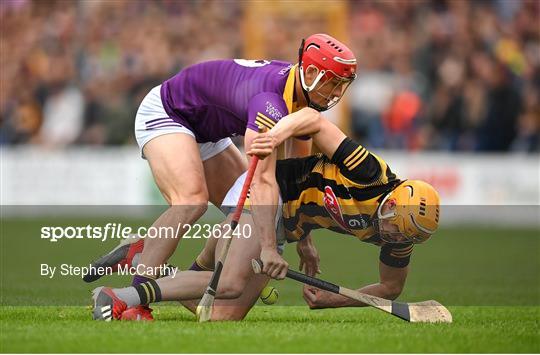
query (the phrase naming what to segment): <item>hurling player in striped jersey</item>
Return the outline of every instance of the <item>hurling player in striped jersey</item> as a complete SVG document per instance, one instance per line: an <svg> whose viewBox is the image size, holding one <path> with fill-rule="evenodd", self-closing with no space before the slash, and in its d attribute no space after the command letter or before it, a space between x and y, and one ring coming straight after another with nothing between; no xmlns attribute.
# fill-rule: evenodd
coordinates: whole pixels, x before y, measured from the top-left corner
<svg viewBox="0 0 540 355"><path fill-rule="evenodd" d="M274 237L273 248L280 249L283 242L303 242L314 229L326 228L337 233L354 237L363 242L380 247L379 265L379 281L359 288L361 292L389 299L397 298L405 285L413 245L427 240L437 231L439 220L439 197L435 189L424 181L399 179L384 160L347 137L334 124L322 119L313 126L311 134L315 144L323 153L302 158L277 160L273 149L282 143L274 133L280 130L280 122L267 133L258 134L254 139L250 153L268 157L259 163L275 166L274 175L278 183L282 202L278 208L277 223L273 223ZM262 248L260 231L253 216L260 207L250 201L250 213L243 213L240 224L252 224L255 233L248 238L234 238L220 280L212 316L212 320L236 320L243 319L257 299L260 292L271 277L281 279L285 276L270 269L263 270L266 275L255 275L251 269L250 260L259 256ZM132 287L117 289L99 288L94 291L94 318L103 320L122 319L126 308L154 302L176 300L185 301L201 298L212 272L204 271L200 272L186 271L177 273L175 277L165 277ZM311 308L328 307L363 306L360 302L352 302L341 296L335 296L316 289L305 287L304 296ZM225 197L224 205L235 206L243 181L242 175ZM202 253L209 264L208 250ZM330 233L326 238L337 238ZM193 311L193 304L186 303ZM220 249L220 240L215 250Z"/></svg>

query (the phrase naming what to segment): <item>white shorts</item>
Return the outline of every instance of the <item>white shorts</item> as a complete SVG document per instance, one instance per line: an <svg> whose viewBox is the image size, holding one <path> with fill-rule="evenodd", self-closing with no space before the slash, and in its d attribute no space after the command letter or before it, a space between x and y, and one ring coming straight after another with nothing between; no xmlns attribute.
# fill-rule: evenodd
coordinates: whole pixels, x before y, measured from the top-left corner
<svg viewBox="0 0 540 355"><path fill-rule="evenodd" d="M163 106L160 93L161 85L153 88L145 97L141 103L137 112L135 120L135 136L141 152L141 155L144 159L143 150L144 145L154 138L162 135L176 133L184 133L190 135L195 138L195 134L189 129L176 122L168 116ZM216 142L198 143L202 162L224 151L229 145L233 144L230 138L225 138Z"/></svg>
<svg viewBox="0 0 540 355"><path fill-rule="evenodd" d="M239 176L233 185L229 190L226 195L222 203L221 209L224 214L227 215L234 212L242 191L247 172L245 172L240 176ZM281 196L279 196L278 204L275 219L276 237L278 250L282 255L286 241L284 230L283 219L282 211L283 203Z"/></svg>

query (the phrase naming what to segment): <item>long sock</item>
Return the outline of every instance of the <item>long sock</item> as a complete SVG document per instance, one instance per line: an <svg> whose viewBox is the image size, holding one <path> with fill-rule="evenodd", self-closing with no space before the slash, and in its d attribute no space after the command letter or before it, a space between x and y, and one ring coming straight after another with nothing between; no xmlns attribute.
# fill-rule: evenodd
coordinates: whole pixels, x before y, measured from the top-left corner
<svg viewBox="0 0 540 355"><path fill-rule="evenodd" d="M123 288L113 290L114 294L123 301L125 302L128 308L140 305L146 305L150 303L159 302L162 300L161 291L155 280L151 280L146 282L138 284L139 285Z"/></svg>
<svg viewBox="0 0 540 355"><path fill-rule="evenodd" d="M189 270L194 271L213 271L213 268L209 268L205 266L202 262L199 261L199 258L197 258L193 263L189 269Z"/></svg>
<svg viewBox="0 0 540 355"><path fill-rule="evenodd" d="M133 285L132 287L128 287L116 289L113 289L114 294L119 298L126 303L128 308L136 306L141 304L141 300L140 299L139 294Z"/></svg>
<svg viewBox="0 0 540 355"><path fill-rule="evenodd" d="M204 271L204 269L198 264L196 260L195 260L191 266L190 266L189 270L194 271Z"/></svg>
<svg viewBox="0 0 540 355"><path fill-rule="evenodd" d="M138 294L140 302L140 304L145 305L150 303L159 302L162 300L161 290L157 283L153 280L136 285L134 288Z"/></svg>
<svg viewBox="0 0 540 355"><path fill-rule="evenodd" d="M140 275L135 275L132 280L132 284L130 285L134 286L147 282L151 280L153 280L153 278L148 277Z"/></svg>

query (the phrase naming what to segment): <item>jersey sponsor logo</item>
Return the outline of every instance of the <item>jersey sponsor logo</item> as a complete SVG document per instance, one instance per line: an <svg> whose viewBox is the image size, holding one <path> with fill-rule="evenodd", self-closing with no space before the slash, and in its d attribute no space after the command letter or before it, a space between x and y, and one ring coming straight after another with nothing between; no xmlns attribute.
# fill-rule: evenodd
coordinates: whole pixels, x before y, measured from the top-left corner
<svg viewBox="0 0 540 355"><path fill-rule="evenodd" d="M293 66L291 63L290 65L289 65L285 68L281 69L278 73L278 75L284 75L288 73Z"/></svg>
<svg viewBox="0 0 540 355"><path fill-rule="evenodd" d="M338 223L341 227L348 231L349 231L349 228L343 219L343 215L336 196L330 186L325 186L324 203L325 208L329 213L332 219Z"/></svg>
<svg viewBox="0 0 540 355"><path fill-rule="evenodd" d="M273 118L277 120L281 119L283 117L282 113L270 102L268 101L267 100L265 105L266 107L266 113L272 117Z"/></svg>

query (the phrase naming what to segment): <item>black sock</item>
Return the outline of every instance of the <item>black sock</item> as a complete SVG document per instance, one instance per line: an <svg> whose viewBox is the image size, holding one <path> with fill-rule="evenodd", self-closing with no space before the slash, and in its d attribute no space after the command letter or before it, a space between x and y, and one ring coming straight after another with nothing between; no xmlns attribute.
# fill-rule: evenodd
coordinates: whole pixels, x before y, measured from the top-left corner
<svg viewBox="0 0 540 355"><path fill-rule="evenodd" d="M213 268L209 268L203 265L197 258L193 263L189 269L189 270L194 271L213 271Z"/></svg>
<svg viewBox="0 0 540 355"><path fill-rule="evenodd" d="M160 302L162 299L161 291L157 283L153 279L148 281L134 286L139 296L140 300L140 304L144 305L156 302Z"/></svg>
<svg viewBox="0 0 540 355"><path fill-rule="evenodd" d="M132 280L132 286L135 286L142 283L146 282L150 280L153 280L153 278L144 276L142 275L137 275L139 274L135 275L134 276Z"/></svg>

